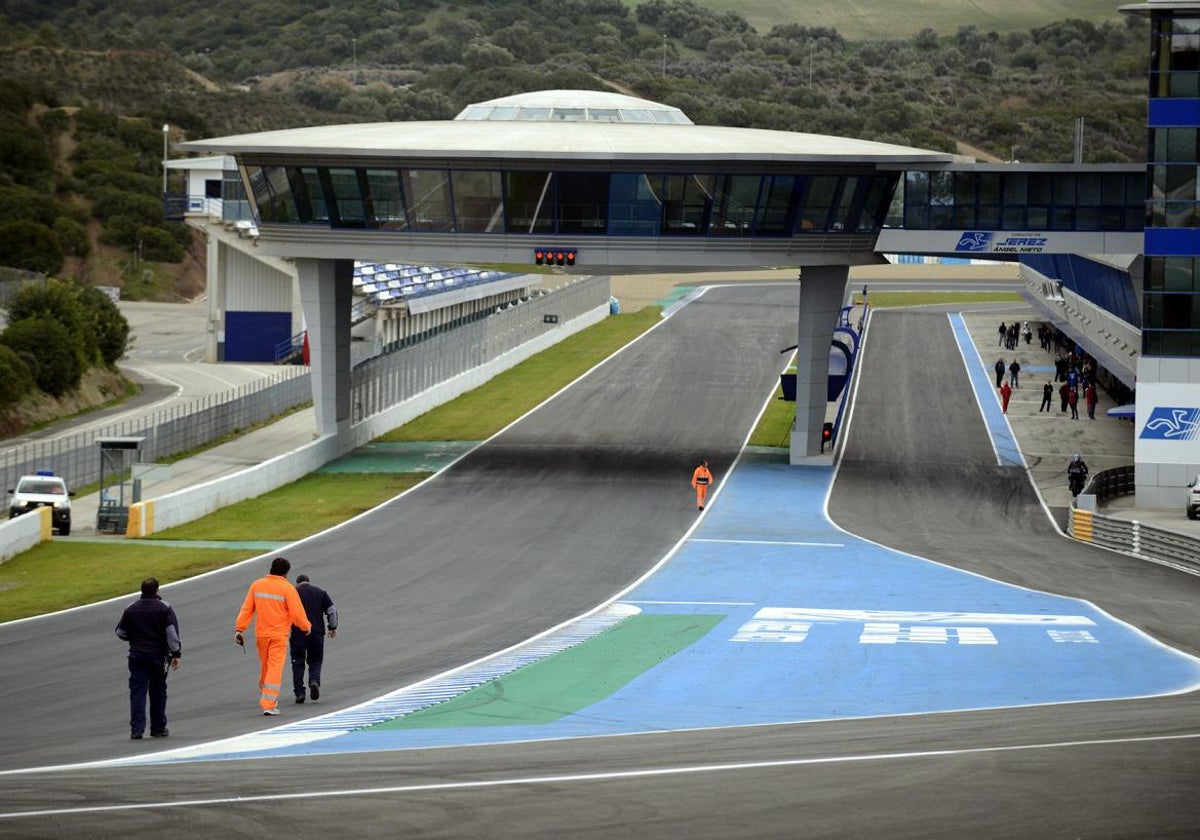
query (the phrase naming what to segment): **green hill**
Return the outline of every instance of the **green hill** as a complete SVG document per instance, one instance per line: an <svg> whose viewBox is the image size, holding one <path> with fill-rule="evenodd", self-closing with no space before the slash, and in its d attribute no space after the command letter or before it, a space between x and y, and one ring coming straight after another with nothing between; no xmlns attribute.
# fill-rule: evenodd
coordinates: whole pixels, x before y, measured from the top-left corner
<svg viewBox="0 0 1200 840"><path fill-rule="evenodd" d="M173 141L318 124L450 118L469 103L532 90L563 88L612 89L679 106L696 122L835 135L950 151L969 147L985 158L1060 163L1071 161L1077 117L1086 118L1083 160L1092 163L1144 159L1148 23L1093 0L1056 0L986 4L961 0L895 0L890 4L692 0L494 0L477 3L437 0L183 0L158 4L135 0L60 0L7 2L0 24L0 227L0 266L74 277L153 297L183 272L196 247L184 228L164 218L160 184L163 123ZM873 31L887 37L854 40Z"/></svg>
<svg viewBox="0 0 1200 840"><path fill-rule="evenodd" d="M765 32L778 25L793 24L809 27L831 27L849 40L886 40L914 35L926 27L942 35L954 34L960 26L976 26L979 30L1003 33L1025 30L1068 19L1081 19L1097 24L1122 18L1117 3L1110 0L1009 0L1005 2L980 2L976 0L889 0L885 3L866 0L844 0L837 2L822 0L695 0L697 5L717 11L738 13L760 32ZM640 4L634 0L625 3L632 8Z"/></svg>

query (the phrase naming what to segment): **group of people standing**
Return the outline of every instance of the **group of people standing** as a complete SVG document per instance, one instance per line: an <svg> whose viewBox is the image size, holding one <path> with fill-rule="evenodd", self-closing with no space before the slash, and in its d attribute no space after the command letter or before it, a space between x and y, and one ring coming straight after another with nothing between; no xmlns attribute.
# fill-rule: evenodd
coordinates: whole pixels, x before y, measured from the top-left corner
<svg viewBox="0 0 1200 840"><path fill-rule="evenodd" d="M1019 376L1021 368L1019 362L1015 359L1006 367L1004 358L999 358L994 367L996 375L996 386L1000 392L1003 412L1006 414L1013 389L1019 386ZM1009 379L1005 381L1004 376L1006 369L1009 374Z"/></svg>
<svg viewBox="0 0 1200 840"><path fill-rule="evenodd" d="M282 685L284 663L290 647L294 693L297 704L319 699L326 628L331 639L337 636L338 613L328 592L312 584L307 575L298 575L296 586L287 580L291 562L281 556L273 559L269 573L251 584L235 621L235 643L245 646L244 634L253 621L260 663L258 704L265 716L279 715L278 699ZM159 582L151 576L142 582L140 598L124 609L115 634L128 644L131 739L142 739L147 725L146 705L149 698L149 735L156 738L168 737L166 680L168 672L179 668L182 652L178 619L172 606L158 594Z"/></svg>
<svg viewBox="0 0 1200 840"><path fill-rule="evenodd" d="M1070 412L1072 419L1079 419L1078 404L1083 401L1089 418L1094 420L1098 396L1095 378L1095 365L1076 347L1069 352L1056 358L1054 380L1045 382L1039 412L1051 412L1055 389L1060 399L1060 413ZM1007 413L1012 391L1019 386L1020 363L1014 358L1008 365L1003 358L998 358L994 366L996 386L999 391L1003 412ZM1010 349L1015 349L1018 343L1016 336L1023 336L1028 345L1033 331L1027 321L1020 324L1016 322L1009 324L1002 322L999 327L1000 343ZM1037 331L1041 348L1050 353L1052 344L1056 354L1061 353L1062 339L1060 333L1041 323ZM1061 382L1057 389L1052 382ZM1006 371L1009 378L1005 382Z"/></svg>
<svg viewBox="0 0 1200 840"><path fill-rule="evenodd" d="M1013 389L1018 388L1021 366L1015 358L1008 364L1001 356L994 365L996 386L1000 393L1001 402L1003 413L1007 412ZM1022 337L1027 345L1031 342L1033 331L1028 321L1007 324L1002 321L998 327L999 345L1009 350L1016 350ZM1006 371L1010 375L1005 382Z"/></svg>
<svg viewBox="0 0 1200 840"><path fill-rule="evenodd" d="M1084 402L1089 419L1094 420L1098 396L1095 378L1095 368L1091 360L1086 358L1079 349L1075 348L1064 357L1056 358L1054 382L1061 382L1057 389L1060 400L1060 414L1070 411L1072 419L1079 419L1078 405L1081 400ZM1043 387L1042 407L1038 410L1049 412L1054 388L1052 381L1047 381Z"/></svg>
<svg viewBox="0 0 1200 840"><path fill-rule="evenodd" d="M1022 337L1027 345L1031 342L1033 331L1028 321L1020 322L1015 321L1011 324L1006 324L1002 321L999 326L999 345L1009 350L1015 350Z"/></svg>

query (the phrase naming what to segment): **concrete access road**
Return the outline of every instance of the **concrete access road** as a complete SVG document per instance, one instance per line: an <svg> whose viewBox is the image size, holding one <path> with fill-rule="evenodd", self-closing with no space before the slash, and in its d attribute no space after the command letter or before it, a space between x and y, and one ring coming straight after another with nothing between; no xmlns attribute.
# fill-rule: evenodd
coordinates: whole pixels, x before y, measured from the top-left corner
<svg viewBox="0 0 1200 840"><path fill-rule="evenodd" d="M268 363L205 364L207 303L203 301L171 304L123 300L118 306L131 328L130 347L118 365L125 375L140 385L141 393L117 405L97 410L26 434L4 439L4 448L112 426L153 412L167 410L207 396L228 392L270 377L298 373L300 369L284 368Z"/></svg>

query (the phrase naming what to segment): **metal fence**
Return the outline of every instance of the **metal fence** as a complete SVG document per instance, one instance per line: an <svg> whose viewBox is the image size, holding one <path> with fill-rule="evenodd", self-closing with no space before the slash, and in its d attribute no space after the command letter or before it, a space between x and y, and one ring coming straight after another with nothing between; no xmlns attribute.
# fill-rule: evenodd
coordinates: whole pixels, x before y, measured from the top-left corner
<svg viewBox="0 0 1200 840"><path fill-rule="evenodd" d="M64 477L72 489L99 481L101 460L98 438L144 437L138 457L141 462L152 462L208 445L219 438L242 431L312 400L311 383L307 369L289 367L261 381L95 430L0 449L0 489L15 487L17 477L47 468ZM352 400L355 422L390 407L531 340L563 323L607 303L609 296L609 278L586 278L559 290L504 309L484 319L432 335L427 339L360 364L352 373Z"/></svg>
<svg viewBox="0 0 1200 840"><path fill-rule="evenodd" d="M406 400L438 384L481 365L573 319L609 302L610 286L607 276L581 279L569 286L502 310L484 319L463 324L450 331L435 334L395 352L368 360L354 369L352 381L353 422L357 422Z"/></svg>
<svg viewBox="0 0 1200 840"><path fill-rule="evenodd" d="M219 438L242 431L312 400L308 370L290 368L259 381L160 411L112 424L99 429L6 448L0 452L0 488L13 488L19 476L47 468L64 477L72 489L91 484L100 480L100 450L96 440L103 438L126 437L145 438L137 457L143 462L151 462L204 446Z"/></svg>
<svg viewBox="0 0 1200 840"><path fill-rule="evenodd" d="M1135 477L1135 466L1130 465L1097 472L1088 481L1082 493L1095 495L1097 503L1102 504L1115 497L1134 494L1136 490Z"/></svg>

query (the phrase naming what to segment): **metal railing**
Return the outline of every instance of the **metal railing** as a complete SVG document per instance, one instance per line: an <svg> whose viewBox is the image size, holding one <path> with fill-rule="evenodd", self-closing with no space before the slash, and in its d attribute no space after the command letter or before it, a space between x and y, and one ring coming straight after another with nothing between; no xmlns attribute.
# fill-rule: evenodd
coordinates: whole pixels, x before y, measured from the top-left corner
<svg viewBox="0 0 1200 840"><path fill-rule="evenodd" d="M90 431L71 434L48 440L7 447L0 451L0 489L13 488L18 477L42 469L49 469L64 477L72 489L100 481L100 454L97 439L118 437L139 437L144 439L137 457L143 462L151 462L204 446L219 438L242 431L312 400L310 378L307 369L289 368L257 382Z"/></svg>
<svg viewBox="0 0 1200 840"><path fill-rule="evenodd" d="M449 331L436 333L391 353L370 359L357 366L353 372L351 397L355 422L398 404L438 384L481 365L558 326L610 302L610 285L607 277L583 278L569 286L494 313L485 318L464 323Z"/></svg>
<svg viewBox="0 0 1200 840"><path fill-rule="evenodd" d="M100 481L100 454L97 439L121 437L145 438L137 457L141 462L152 462L195 449L312 401L311 382L307 368L286 367L264 380L91 431L0 449L0 489L15 487L17 477L46 468L65 478L72 489ZM355 421L391 407L423 391L482 364L584 313L609 303L609 278L584 278L567 287L495 313L486 318L429 336L396 352L370 359L352 370L352 395Z"/></svg>
<svg viewBox="0 0 1200 840"><path fill-rule="evenodd" d="M302 353L303 349L303 343L305 336L305 332L300 332L276 344L274 350L273 360L276 365L286 362L293 362L296 356Z"/></svg>
<svg viewBox="0 0 1200 840"><path fill-rule="evenodd" d="M1068 533L1076 539L1144 558L1169 563L1200 574L1200 539L1148 525L1140 522L1111 517L1072 507L1068 521Z"/></svg>
<svg viewBox="0 0 1200 840"><path fill-rule="evenodd" d="M1113 498L1121 496L1134 494L1136 490L1135 477L1135 468L1132 464L1099 472L1090 477L1082 492L1086 494L1094 495L1098 504L1102 504Z"/></svg>
<svg viewBox="0 0 1200 840"><path fill-rule="evenodd" d="M1069 511L1066 531L1073 538L1144 558L1173 564L1200 573L1200 538L1148 525L1138 521L1108 516L1080 508L1074 500ZM1091 476L1080 496L1094 495L1098 503L1121 496L1135 493L1135 467L1124 466L1099 472Z"/></svg>

